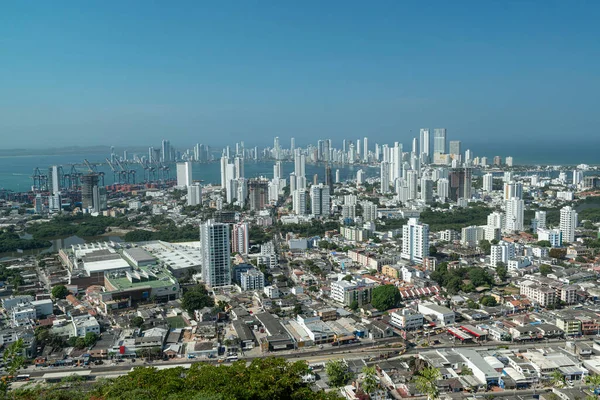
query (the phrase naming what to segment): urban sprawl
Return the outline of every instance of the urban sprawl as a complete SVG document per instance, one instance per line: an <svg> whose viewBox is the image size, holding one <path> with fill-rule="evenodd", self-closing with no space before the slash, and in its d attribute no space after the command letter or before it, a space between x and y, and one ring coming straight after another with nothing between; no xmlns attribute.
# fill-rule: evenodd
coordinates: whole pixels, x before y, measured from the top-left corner
<svg viewBox="0 0 600 400"><path fill-rule="evenodd" d="M597 166L515 166L510 156L487 158L464 149L460 140L448 141L446 129L422 129L410 146L370 144L368 138L344 141L338 149L329 139L302 148L275 138L272 148L245 147L243 142L217 151L201 144L178 152L166 141L142 155L107 153L106 162L115 174L113 185L103 185L104 174L86 160L82 167L46 166L34 172L32 190L26 193L0 192L0 250L4 255L0 267L0 344L3 350L2 381L10 390L76 378L88 383L127 374L136 366L166 369L204 363L225 366L273 356L306 363L305 385L349 399L467 398L489 396L494 398L587 399L600 394L600 179ZM191 171L210 162L220 163L220 184L194 181ZM259 160L273 163L272 175L247 177L244 166ZM353 178L340 180L340 169L353 165ZM306 164L317 165L321 173L306 177ZM82 239L76 244L55 244L72 235ZM135 181L134 164L143 168L144 176ZM294 164L292 174L283 174L283 165ZM172 179L169 164L177 164Z"/></svg>

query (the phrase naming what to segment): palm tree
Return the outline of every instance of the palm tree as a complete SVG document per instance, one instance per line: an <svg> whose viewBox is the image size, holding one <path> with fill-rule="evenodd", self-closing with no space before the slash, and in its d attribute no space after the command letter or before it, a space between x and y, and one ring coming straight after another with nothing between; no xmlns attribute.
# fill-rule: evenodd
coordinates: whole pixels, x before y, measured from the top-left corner
<svg viewBox="0 0 600 400"><path fill-rule="evenodd" d="M421 374L415 376L415 381L417 389L422 393L427 395L428 400L433 400L437 399L439 395L439 391L437 385L437 380L441 378L441 375L438 369L431 367L426 367L419 373Z"/></svg>
<svg viewBox="0 0 600 400"><path fill-rule="evenodd" d="M362 386L365 393L368 394L372 393L378 386L378 382L376 376L376 371L374 367L365 367L361 370L364 375L362 382Z"/></svg>
<svg viewBox="0 0 600 400"><path fill-rule="evenodd" d="M550 383L554 386L560 388L562 388L565 384L565 378L563 374L558 370L554 370L551 375L550 378Z"/></svg>

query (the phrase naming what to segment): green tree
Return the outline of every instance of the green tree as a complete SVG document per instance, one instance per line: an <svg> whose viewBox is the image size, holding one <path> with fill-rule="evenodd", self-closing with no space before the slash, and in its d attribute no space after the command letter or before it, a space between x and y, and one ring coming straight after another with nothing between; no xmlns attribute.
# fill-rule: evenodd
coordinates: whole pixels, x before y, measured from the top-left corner
<svg viewBox="0 0 600 400"><path fill-rule="evenodd" d="M472 283L475 287L484 286L491 284L492 279L486 270L478 267L470 268L467 274Z"/></svg>
<svg viewBox="0 0 600 400"><path fill-rule="evenodd" d="M539 271L542 276L546 276L549 274L553 273L553 270L551 266L546 264L542 264L539 269Z"/></svg>
<svg viewBox="0 0 600 400"><path fill-rule="evenodd" d="M131 325L137 328L141 328L142 327L144 323L144 319L140 316L135 316L131 321Z"/></svg>
<svg viewBox="0 0 600 400"><path fill-rule="evenodd" d="M195 310L201 309L205 307L214 307L214 299L209 295L207 289L202 285L198 285L188 290L184 293L182 300L182 306L188 313L193 314Z"/></svg>
<svg viewBox="0 0 600 400"><path fill-rule="evenodd" d="M53 287L51 292L53 297L57 299L65 299L69 292L65 285L58 285L54 287Z"/></svg>
<svg viewBox="0 0 600 400"><path fill-rule="evenodd" d="M0 389L5 395L8 390L10 386L10 382L7 377L10 376L15 376L18 370L23 367L25 360L23 354L24 346L24 342L22 338L19 338L18 340L10 344L5 350L3 356L3 360L6 366L6 370L8 376L4 376L0 380Z"/></svg>
<svg viewBox="0 0 600 400"><path fill-rule="evenodd" d="M342 360L329 360L325 366L325 370L329 378L329 381L332 387L338 388L346 384L353 376L346 363Z"/></svg>
<svg viewBox="0 0 600 400"><path fill-rule="evenodd" d="M473 375L473 371L468 367L466 366L462 366L461 369L460 375L465 376L469 376Z"/></svg>
<svg viewBox="0 0 600 400"><path fill-rule="evenodd" d="M497 305L497 301L494 297L490 295L486 295L481 297L480 302L483 306L492 307Z"/></svg>
<svg viewBox="0 0 600 400"><path fill-rule="evenodd" d="M433 245L432 244L429 248L429 255L435 257L437 255L438 251L437 247Z"/></svg>
<svg viewBox="0 0 600 400"><path fill-rule="evenodd" d="M391 308L398 306L401 300L401 296L398 288L394 285L380 285L382 286L375 287L372 292L372 299L371 303L377 310L381 311L385 311Z"/></svg>
<svg viewBox="0 0 600 400"><path fill-rule="evenodd" d="M353 300L350 305L349 308L354 311L357 311L359 307L359 305L357 301L355 300Z"/></svg>
<svg viewBox="0 0 600 400"><path fill-rule="evenodd" d="M437 386L437 382L441 377L440 371L437 369L430 366L423 369L420 374L415 376L415 382L417 389L428 397L428 400L436 400L439 396L439 391Z"/></svg>
<svg viewBox="0 0 600 400"><path fill-rule="evenodd" d="M558 369L553 371L550 377L550 383L554 386L560 388L564 387L566 382L565 377Z"/></svg>
<svg viewBox="0 0 600 400"><path fill-rule="evenodd" d="M502 281L505 281L507 277L508 273L508 270L505 264L500 262L498 262L495 269L499 279Z"/></svg>
<svg viewBox="0 0 600 400"><path fill-rule="evenodd" d="M96 333L92 332L87 332L84 338L85 347L90 347L94 345L98 339L98 335Z"/></svg>
<svg viewBox="0 0 600 400"><path fill-rule="evenodd" d="M549 250L549 256L553 258L560 259L564 259L566 255L566 249L560 248L553 248Z"/></svg>
<svg viewBox="0 0 600 400"><path fill-rule="evenodd" d="M550 248L551 246L551 245L550 241L546 240L541 240L543 241L538 241L536 244L541 247Z"/></svg>
<svg viewBox="0 0 600 400"><path fill-rule="evenodd" d="M352 281L353 277L353 276L349 274L345 276L341 279L343 280L346 281Z"/></svg>
<svg viewBox="0 0 600 400"><path fill-rule="evenodd" d="M479 245L479 246L483 252L487 255L489 255L491 251L491 243L487 240L483 239L485 240L480 240Z"/></svg>
<svg viewBox="0 0 600 400"><path fill-rule="evenodd" d="M378 388L379 384L378 383L376 368L372 367L365 366L362 370L363 376L361 384L363 389L366 394L370 394L371 393Z"/></svg>

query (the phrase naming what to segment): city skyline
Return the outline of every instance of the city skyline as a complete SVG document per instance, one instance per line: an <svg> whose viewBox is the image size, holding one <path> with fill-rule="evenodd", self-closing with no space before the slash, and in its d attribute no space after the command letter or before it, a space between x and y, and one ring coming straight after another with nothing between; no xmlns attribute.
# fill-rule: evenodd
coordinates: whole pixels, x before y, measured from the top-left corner
<svg viewBox="0 0 600 400"><path fill-rule="evenodd" d="M248 5L209 7L183 1L177 8L135 2L123 5L106 4L101 11L95 5L37 5L34 9L20 4L8 4L0 18L0 49L7 58L0 102L0 131L5 139L2 148L116 144L131 146L141 141L157 143L166 136L183 145L218 140L239 141L252 137L265 144L274 136L300 137L360 138L368 136L371 143L402 141L407 144L421 126L445 126L465 142L488 144L516 141L533 144L544 138L576 147L577 140L594 140L593 129L600 124L594 108L599 79L595 70L598 29L595 23L600 9L596 4L535 3L502 5L473 3L456 6L437 1L432 5L382 3L372 7L350 2L341 7L332 4L273 5L267 8Z"/></svg>

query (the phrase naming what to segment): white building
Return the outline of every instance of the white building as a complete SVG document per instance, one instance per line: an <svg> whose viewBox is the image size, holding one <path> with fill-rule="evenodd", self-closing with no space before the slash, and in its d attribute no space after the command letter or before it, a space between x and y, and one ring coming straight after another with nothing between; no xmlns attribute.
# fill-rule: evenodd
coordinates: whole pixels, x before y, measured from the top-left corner
<svg viewBox="0 0 600 400"><path fill-rule="evenodd" d="M241 288L245 291L254 290L262 290L264 287L264 274L259 270L253 268L245 272L242 272L240 276L240 284Z"/></svg>
<svg viewBox="0 0 600 400"><path fill-rule="evenodd" d="M355 300L359 306L370 303L372 290L375 286L374 282L366 279L358 279L350 282L345 280L341 280L331 283L331 297L333 300L343 304L349 307Z"/></svg>
<svg viewBox="0 0 600 400"><path fill-rule="evenodd" d="M514 244L506 241L502 241L496 245L491 245L490 262L490 266L495 267L501 262L508 266L509 260L512 260L515 256L516 252Z"/></svg>
<svg viewBox="0 0 600 400"><path fill-rule="evenodd" d="M561 209L560 214L560 231L562 234L562 238L564 242L571 243L575 241L575 230L578 224L578 215L576 211L570 206L566 206Z"/></svg>
<svg viewBox="0 0 600 400"><path fill-rule="evenodd" d="M306 192L303 190L295 190L293 193L292 197L293 203L293 210L296 215L306 215Z"/></svg>
<svg viewBox="0 0 600 400"><path fill-rule="evenodd" d="M429 257L429 226L426 224L420 223L417 218L410 218L407 224L403 226L402 232L403 232L402 248L401 257L410 261L411 262L421 264L424 258Z"/></svg>
<svg viewBox="0 0 600 400"><path fill-rule="evenodd" d="M429 204L433 202L433 181L429 179L422 179L421 184L421 200L427 204Z"/></svg>
<svg viewBox="0 0 600 400"><path fill-rule="evenodd" d="M537 231L538 237L538 241L549 241L552 247L562 247L562 232L558 229L538 229Z"/></svg>
<svg viewBox="0 0 600 400"><path fill-rule="evenodd" d="M445 202L448 197L449 193L449 182L447 178L440 178L437 183L437 195L439 198L441 202Z"/></svg>
<svg viewBox="0 0 600 400"><path fill-rule="evenodd" d="M505 231L510 232L519 232L524 230L524 202L521 198L514 197L506 201L506 206Z"/></svg>
<svg viewBox="0 0 600 400"><path fill-rule="evenodd" d="M449 308L432 303L419 303L418 306L418 310L422 315L431 316L439 325L446 326L451 325L455 323L455 313Z"/></svg>
<svg viewBox="0 0 600 400"><path fill-rule="evenodd" d="M469 247L474 247L478 246L479 242L484 239L485 231L484 227L478 226L471 226L462 228L461 235L461 245Z"/></svg>
<svg viewBox="0 0 600 400"><path fill-rule="evenodd" d="M482 186L483 191L488 192L492 192L493 190L493 175L490 173L488 173L483 176L483 188Z"/></svg>
<svg viewBox="0 0 600 400"><path fill-rule="evenodd" d="M538 229L546 229L546 218L547 216L546 211L536 211L535 214L534 218L532 221L532 229L535 233Z"/></svg>
<svg viewBox="0 0 600 400"><path fill-rule="evenodd" d="M193 183L187 187L187 205L190 206L194 206L198 205L202 203L202 188L200 184L198 183Z"/></svg>
<svg viewBox="0 0 600 400"><path fill-rule="evenodd" d="M377 218L377 205L369 201L362 201L361 204L363 211L363 220L364 222L368 222L375 221Z"/></svg>
<svg viewBox="0 0 600 400"><path fill-rule="evenodd" d="M414 310L407 308L403 308L401 311L392 312L391 317L391 324L401 329L408 330L412 330L419 329L423 327L424 319L422 314Z"/></svg>
<svg viewBox="0 0 600 400"><path fill-rule="evenodd" d="M213 287L226 286L231 284L230 257L229 228L227 224L214 222L213 220L209 220L200 226L200 252L202 256L202 279L208 286Z"/></svg>
<svg viewBox="0 0 600 400"><path fill-rule="evenodd" d="M192 163L188 161L186 162L177 163L177 186L183 188L187 187L192 184Z"/></svg>
<svg viewBox="0 0 600 400"><path fill-rule="evenodd" d="M380 165L380 190L382 194L385 194L389 192L390 188L390 167L389 162L385 161L383 161Z"/></svg>
<svg viewBox="0 0 600 400"><path fill-rule="evenodd" d="M71 322L73 331L71 336L78 337L85 337L87 333L91 332L100 335L100 326L97 320L93 316L87 315L80 316L73 317Z"/></svg>

